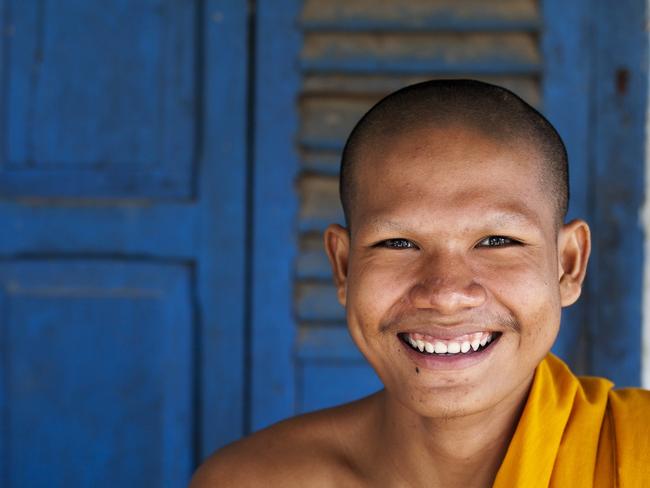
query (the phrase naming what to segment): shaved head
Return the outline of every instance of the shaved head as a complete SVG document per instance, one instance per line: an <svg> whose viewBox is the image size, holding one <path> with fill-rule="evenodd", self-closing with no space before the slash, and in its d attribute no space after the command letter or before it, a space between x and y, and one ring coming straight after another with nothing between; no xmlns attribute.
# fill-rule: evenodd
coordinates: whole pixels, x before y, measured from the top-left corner
<svg viewBox="0 0 650 488"><path fill-rule="evenodd" d="M340 173L340 195L347 226L350 227L355 204L355 196L358 191L355 167L364 162L370 164L366 157L372 148L382 141L390 140L417 130L450 127L464 127L506 146L525 146L538 153L541 180L556 209L558 226L562 224L567 213L569 197L568 160L565 146L557 131L543 115L512 92L499 86L473 80L456 79L427 81L406 87L385 97L370 109L357 124L349 136L342 154Z"/></svg>

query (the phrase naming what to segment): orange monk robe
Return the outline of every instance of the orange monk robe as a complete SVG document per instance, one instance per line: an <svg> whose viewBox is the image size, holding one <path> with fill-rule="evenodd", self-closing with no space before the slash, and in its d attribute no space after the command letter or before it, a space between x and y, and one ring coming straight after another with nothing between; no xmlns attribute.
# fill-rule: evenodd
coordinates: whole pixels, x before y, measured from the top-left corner
<svg viewBox="0 0 650 488"><path fill-rule="evenodd" d="M650 487L650 391L635 389L612 390L613 384L606 379L587 377L576 378L564 363L550 353L537 368L529 396L518 425L494 484L495 488L523 487L527 488L546 487L578 488L585 487Z"/></svg>

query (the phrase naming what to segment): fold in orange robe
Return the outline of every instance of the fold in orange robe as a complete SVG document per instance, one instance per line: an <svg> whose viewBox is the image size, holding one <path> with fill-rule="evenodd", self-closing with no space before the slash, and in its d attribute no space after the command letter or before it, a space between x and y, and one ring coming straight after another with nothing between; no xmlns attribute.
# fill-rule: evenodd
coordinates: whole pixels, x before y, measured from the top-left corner
<svg viewBox="0 0 650 488"><path fill-rule="evenodd" d="M565 364L550 353L537 368L529 396L518 425L494 484L495 488L525 487L530 488L547 486L569 488L592 487L650 487L650 391L635 389L612 390L613 385L610 381L600 378L574 376Z"/></svg>

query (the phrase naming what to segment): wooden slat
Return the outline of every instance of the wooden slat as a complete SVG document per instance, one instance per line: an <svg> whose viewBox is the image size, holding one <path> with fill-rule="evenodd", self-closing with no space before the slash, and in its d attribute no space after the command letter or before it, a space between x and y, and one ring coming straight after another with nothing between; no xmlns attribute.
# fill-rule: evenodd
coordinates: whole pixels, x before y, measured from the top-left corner
<svg viewBox="0 0 650 488"><path fill-rule="evenodd" d="M362 115L378 101L378 97L309 97L302 100L300 104L301 123L300 142L302 146L315 149L338 150L342 148L349 133Z"/></svg>
<svg viewBox="0 0 650 488"><path fill-rule="evenodd" d="M330 177L329 178L321 177L307 176L300 179L298 186L301 201L299 219L299 224L302 231L312 231L322 232L328 224L335 222L342 223L343 217L338 194L338 179Z"/></svg>
<svg viewBox="0 0 650 488"><path fill-rule="evenodd" d="M400 74L416 74L436 72L441 74L463 72L475 74L522 73L536 73L540 68L540 58L536 36L525 33L466 33L462 34L438 33L390 34L370 33L341 33L321 32L306 35L301 56L302 68L307 72L336 71L353 73L386 72Z"/></svg>
<svg viewBox="0 0 650 488"><path fill-rule="evenodd" d="M332 0L325 2L317 0L306 0L301 19L303 28L307 30L347 30L351 31L386 30L414 31L423 30L452 30L456 31L479 30L535 30L539 28L538 2L531 0L465 0L461 2L454 0L411 0L407 2L392 0Z"/></svg>
<svg viewBox="0 0 650 488"><path fill-rule="evenodd" d="M333 151L304 150L306 151L301 151L301 162L302 168L305 172L310 173L333 177L337 177L339 173L340 163L340 151L331 150Z"/></svg>
<svg viewBox="0 0 650 488"><path fill-rule="evenodd" d="M316 95L321 96L359 95L364 96L372 95L377 99L405 86L435 78L472 78L506 87L516 93L534 106L540 106L540 90L538 77L529 75L521 76L477 76L459 72L459 73L441 75L433 72L428 74L416 75L398 75L390 76L378 74L357 75L353 74L349 75L336 73L309 73L303 79L302 96Z"/></svg>
<svg viewBox="0 0 650 488"><path fill-rule="evenodd" d="M300 321L311 322L333 322L340 323L345 321L345 310L338 302L334 285L318 283L302 282L298 282L296 288L296 300L297 314Z"/></svg>
<svg viewBox="0 0 650 488"><path fill-rule="evenodd" d="M296 266L296 276L298 280L321 281L328 283L332 283L332 275L330 265L324 249L323 241L321 233L316 232L301 236L300 241L300 250Z"/></svg>
<svg viewBox="0 0 650 488"><path fill-rule="evenodd" d="M338 156L351 130L361 117L385 94L348 96L335 94L305 96L300 101L301 128L299 138L301 146L307 150L327 153L330 158ZM512 88L517 90L519 94L539 106L539 88L536 82L530 80L525 84L513 84Z"/></svg>
<svg viewBox="0 0 650 488"><path fill-rule="evenodd" d="M296 353L298 358L302 360L363 360L363 357L351 338L344 322L337 324L317 324L300 327L296 340Z"/></svg>

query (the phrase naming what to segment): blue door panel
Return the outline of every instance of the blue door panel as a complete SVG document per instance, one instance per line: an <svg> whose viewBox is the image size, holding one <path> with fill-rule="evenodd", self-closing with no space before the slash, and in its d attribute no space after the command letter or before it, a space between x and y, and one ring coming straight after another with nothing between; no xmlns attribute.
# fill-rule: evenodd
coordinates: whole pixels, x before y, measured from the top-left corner
<svg viewBox="0 0 650 488"><path fill-rule="evenodd" d="M566 2L559 0L544 0L541 5L546 22L542 41L544 57L543 111L560 133L566 145L570 163L569 172L571 193L568 219L583 218L591 224L590 213L590 129L591 119L590 106L592 102L587 89L590 83L592 61L585 51L590 41L590 19L588 15L589 2L585 0ZM587 330L589 317L589 285L598 271L591 265L581 298L573 305L562 310L561 329L552 351L569 363L575 371L586 374L591 369L586 352L589 346Z"/></svg>
<svg viewBox="0 0 650 488"><path fill-rule="evenodd" d="M297 414L324 408L358 399L375 392L383 387L374 371L363 358L355 361L309 361L299 364L297 373L298 383L297 391L299 396L298 401Z"/></svg>
<svg viewBox="0 0 650 488"><path fill-rule="evenodd" d="M198 49L195 23L198 3L165 0L94 2L67 1L49 2L22 2L6 0L1 8L5 13L4 24L10 26L9 35L3 37L3 78L2 93L8 94L2 114L4 131L1 135L3 153L0 192L9 195L120 197L184 197L191 196L195 156L196 104L196 55Z"/></svg>
<svg viewBox="0 0 650 488"><path fill-rule="evenodd" d="M598 2L593 14L595 22L593 39L597 56L594 68L593 172L593 236L594 250L591 269L598 271L590 285L590 291L594 299L587 329L594 345L588 351L593 374L609 376L619 386L638 386L641 380L642 346L642 322L644 235L640 216L644 206L646 182L644 161L647 161L648 39L646 27L636 19L646 18L649 4L638 0L619 1L614 9L606 2Z"/></svg>
<svg viewBox="0 0 650 488"><path fill-rule="evenodd" d="M188 268L173 265L93 261L35 261L2 262L0 271L3 293L1 307L3 381L0 388L2 403L2 474L3 486L94 486L183 486L192 470L194 331Z"/></svg>
<svg viewBox="0 0 650 488"><path fill-rule="evenodd" d="M383 385L374 371L364 358L350 337L346 327L323 325L301 329L297 337L296 352L296 413L302 413L336 405L364 397L381 389Z"/></svg>
<svg viewBox="0 0 650 488"><path fill-rule="evenodd" d="M24 2L0 0L0 91L0 222L0 284L0 486L187 486L193 468L218 447L241 436L245 426L244 336L246 271L247 91L247 2L155 0Z"/></svg>

